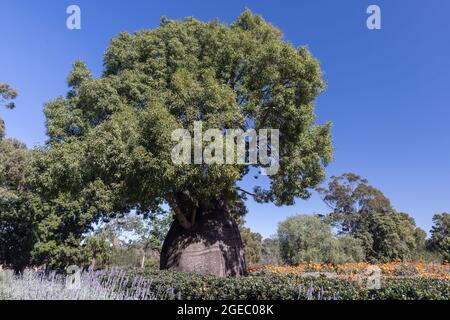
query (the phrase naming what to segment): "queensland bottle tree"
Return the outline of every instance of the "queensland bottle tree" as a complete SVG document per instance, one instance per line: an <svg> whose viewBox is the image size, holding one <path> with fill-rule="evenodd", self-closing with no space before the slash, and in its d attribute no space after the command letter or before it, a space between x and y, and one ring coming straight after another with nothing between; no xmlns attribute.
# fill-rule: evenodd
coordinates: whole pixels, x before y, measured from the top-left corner
<svg viewBox="0 0 450 320"><path fill-rule="evenodd" d="M104 56L104 68L101 76L95 79L82 61L75 62L68 79L70 89L67 95L49 102L45 108L48 142L34 157L34 175L31 179L36 191L50 204L46 220L46 232L34 250L35 258L45 260L47 256L68 258L85 233L98 221L122 215L132 210L144 215L152 215L170 207L174 219L161 251L161 268L229 276L245 275L245 261L238 226L235 220L246 212L244 198L250 196L261 202L272 202L278 205L291 205L298 198L308 199L311 190L324 179L324 168L332 157L330 124L319 125L315 121L314 100L325 87L319 63L305 47L296 48L282 39L281 31L246 9L230 26L214 21L203 23L191 17L177 22L163 17L159 27L131 34L122 33L113 39ZM236 184L248 174L264 170L265 165L258 163L174 163L172 154L179 142L173 140L174 130L184 129L193 136L195 127L201 121L203 132L212 128L221 130L224 136L210 140L234 149L239 139L225 140L225 129L279 129L279 149L276 159L277 173L268 176L269 183L255 186L255 190L241 190ZM273 155L272 139L266 139L267 154ZM262 151L257 144L257 155Z"/></svg>

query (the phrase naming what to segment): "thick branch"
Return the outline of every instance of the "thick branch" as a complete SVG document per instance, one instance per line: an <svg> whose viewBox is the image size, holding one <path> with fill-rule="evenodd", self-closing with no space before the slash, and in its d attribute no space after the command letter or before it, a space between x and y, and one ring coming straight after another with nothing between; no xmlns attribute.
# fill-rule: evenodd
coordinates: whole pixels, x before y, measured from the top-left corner
<svg viewBox="0 0 450 320"><path fill-rule="evenodd" d="M191 227L193 227L195 225L197 212L197 208L194 206L192 210L191 219Z"/></svg>

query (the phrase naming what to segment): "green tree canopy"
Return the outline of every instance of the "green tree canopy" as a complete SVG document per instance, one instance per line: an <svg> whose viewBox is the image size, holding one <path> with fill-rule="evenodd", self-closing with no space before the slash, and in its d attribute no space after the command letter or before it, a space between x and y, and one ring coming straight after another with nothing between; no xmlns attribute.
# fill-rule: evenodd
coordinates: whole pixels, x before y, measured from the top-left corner
<svg viewBox="0 0 450 320"><path fill-rule="evenodd" d="M450 261L450 213L443 213L434 215L433 220L434 224L431 231L431 237L428 244L429 248L434 251L439 253L445 260Z"/></svg>
<svg viewBox="0 0 450 320"><path fill-rule="evenodd" d="M6 108L11 109L15 109L15 104L10 101L14 99L18 96L18 92L15 89L11 88L8 84L4 83L0 83L0 106L4 105ZM0 118L0 138L1 140L4 136L5 132L5 125L3 119Z"/></svg>
<svg viewBox="0 0 450 320"><path fill-rule="evenodd" d="M332 209L329 218L331 222L339 226L342 233L354 233L361 215L368 212L387 212L392 210L389 199L379 190L369 184L367 180L353 173L346 173L340 176L333 176L328 184L326 188L321 187L316 189L322 196L323 201Z"/></svg>
<svg viewBox="0 0 450 320"><path fill-rule="evenodd" d="M362 261L365 257L364 250L359 240L349 236L335 237L332 232L330 224L325 220L317 216L301 215L290 217L278 225L278 238L280 249L281 257L284 263L293 264L297 264L302 262L337 263L343 263L351 261Z"/></svg>
<svg viewBox="0 0 450 320"><path fill-rule="evenodd" d="M262 249L262 236L258 233L252 232L250 228L242 227L241 226L240 231L244 247L245 257L247 263L253 265L260 263L261 259Z"/></svg>
<svg viewBox="0 0 450 320"><path fill-rule="evenodd" d="M424 250L425 232L416 226L414 219L405 213L399 213L393 208L389 199L379 190L369 184L367 180L353 173L346 173L337 177L332 177L326 188L317 188L324 201L333 211L326 218L339 228L340 233L351 235L361 241L365 251L366 259L377 261L390 261L394 259L409 259L418 255L417 252Z"/></svg>
<svg viewBox="0 0 450 320"><path fill-rule="evenodd" d="M311 189L324 179L324 167L332 158L330 124L320 125L315 124L314 100L325 87L318 62L305 47L296 48L282 39L281 31L247 10L230 26L214 21L205 23L192 18L176 21L163 18L158 28L138 32L134 34L122 33L113 39L105 54L103 75L94 79L83 62L76 62L68 78L69 93L48 103L45 108L48 139L47 146L37 151L34 160L34 174L30 180L34 190L50 204L52 208L46 223L59 234L52 236L50 230L41 245L44 249L52 241L71 246L99 220L135 209L144 214L161 210L163 204L168 203L175 214L178 223L188 228L195 224L195 214L222 207L229 211L244 210L242 192L235 186L250 170L250 165L217 165L213 164L175 165L171 160L171 151L175 144L171 139L172 130L183 128L192 133L195 121L203 121L203 128L280 129L280 167L278 173L270 177L270 186L256 188L256 201L273 201L276 205L293 204L296 197L309 198Z"/></svg>
<svg viewBox="0 0 450 320"><path fill-rule="evenodd" d="M0 142L0 264L4 263L19 268L27 265L30 261L30 251L34 242L32 222L34 218L33 211L34 204L30 196L26 184L26 173L29 167L31 152L21 143L15 140L9 139L1 139Z"/></svg>
<svg viewBox="0 0 450 320"><path fill-rule="evenodd" d="M377 212L373 211L364 214L360 219L357 230L355 233L357 238L362 240L366 251L366 255L369 260L386 262L394 260L405 260L413 258L417 250L421 249L422 242L421 229L416 227L414 219L407 214L394 211L386 212Z"/></svg>
<svg viewBox="0 0 450 320"><path fill-rule="evenodd" d="M34 244L34 226L33 222L35 218L34 211L37 204L36 199L30 194L26 178L30 168L31 158L31 153L24 144L14 139L8 139L4 138L5 127L2 119L0 117L0 264L10 265L19 270L30 263L30 252ZM17 92L8 85L0 82L0 104L12 109L16 106L9 101L17 97Z"/></svg>

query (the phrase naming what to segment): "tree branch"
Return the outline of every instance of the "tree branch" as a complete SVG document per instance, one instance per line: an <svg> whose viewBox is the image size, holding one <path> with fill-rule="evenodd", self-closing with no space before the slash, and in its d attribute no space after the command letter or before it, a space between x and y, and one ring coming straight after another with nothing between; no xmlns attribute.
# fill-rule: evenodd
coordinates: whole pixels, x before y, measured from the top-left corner
<svg viewBox="0 0 450 320"><path fill-rule="evenodd" d="M195 224L196 220L197 208L194 206L192 210L191 219L191 226L192 228Z"/></svg>
<svg viewBox="0 0 450 320"><path fill-rule="evenodd" d="M258 196L255 194L245 190L238 187L235 189L244 193L254 197L256 198Z"/></svg>
<svg viewBox="0 0 450 320"><path fill-rule="evenodd" d="M179 223L183 228L188 229L192 228L192 226L191 222L188 221L186 217L181 211L176 203L176 202L172 194L169 194L168 199L169 204L174 211L175 215L175 217Z"/></svg>

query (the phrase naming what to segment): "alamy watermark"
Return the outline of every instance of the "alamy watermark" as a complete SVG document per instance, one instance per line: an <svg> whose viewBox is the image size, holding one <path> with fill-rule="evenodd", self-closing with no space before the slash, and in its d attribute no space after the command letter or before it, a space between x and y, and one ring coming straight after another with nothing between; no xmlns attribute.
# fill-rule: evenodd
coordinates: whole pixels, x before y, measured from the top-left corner
<svg viewBox="0 0 450 320"><path fill-rule="evenodd" d="M66 12L69 16L67 18L66 23L66 27L70 30L81 30L81 10L79 6L72 4L66 8ZM368 6L366 12L369 16L366 21L366 25L369 30L381 30L381 10L380 6L372 4Z"/></svg>
<svg viewBox="0 0 450 320"><path fill-rule="evenodd" d="M377 5L371 5L366 9L367 14L371 14L370 15L367 19L366 24L368 29L371 30L380 30L381 28L381 8Z"/></svg>
<svg viewBox="0 0 450 320"><path fill-rule="evenodd" d="M70 265L66 270L67 275L66 278L65 284L65 288L69 290L76 290L80 289L81 285L81 268L75 265Z"/></svg>
<svg viewBox="0 0 450 320"><path fill-rule="evenodd" d="M67 7L66 12L69 16L67 18L66 23L66 27L70 30L80 30L81 28L81 10L79 6L77 5L71 5Z"/></svg>
<svg viewBox="0 0 450 320"><path fill-rule="evenodd" d="M261 165L263 175L275 175L279 169L279 129L261 129L257 131L253 129L244 131L241 129L209 129L203 132L203 125L201 121L196 121L194 123L193 138L187 129L177 129L172 132L171 140L179 143L172 149L171 156L172 162L177 165L184 164L224 164Z"/></svg>
<svg viewBox="0 0 450 320"><path fill-rule="evenodd" d="M366 270L365 273L367 276L367 281L366 286L368 290L377 290L381 289L381 278L382 272L380 268L378 266L372 265L373 266L369 266Z"/></svg>

